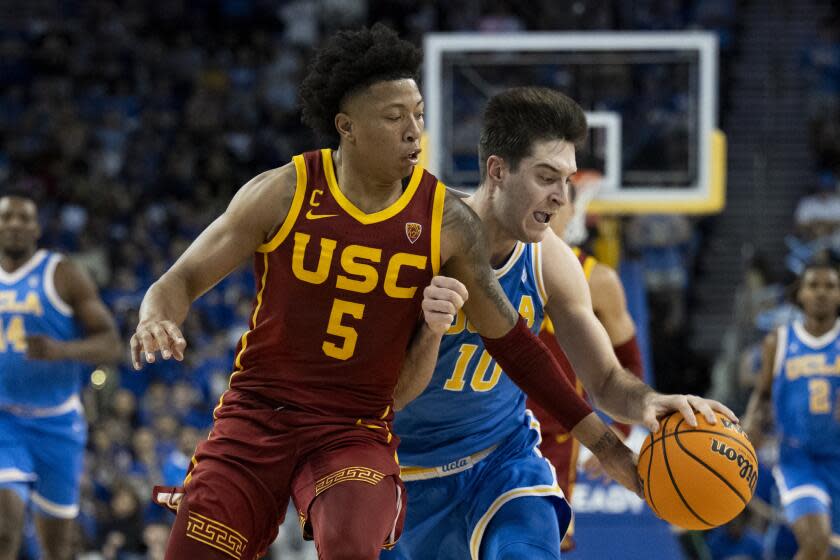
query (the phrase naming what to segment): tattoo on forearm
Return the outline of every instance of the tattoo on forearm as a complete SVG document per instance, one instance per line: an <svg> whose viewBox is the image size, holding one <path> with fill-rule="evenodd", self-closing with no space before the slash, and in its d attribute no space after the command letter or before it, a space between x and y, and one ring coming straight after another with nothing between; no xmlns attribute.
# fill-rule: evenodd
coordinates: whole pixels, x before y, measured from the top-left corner
<svg viewBox="0 0 840 560"><path fill-rule="evenodd" d="M596 455L601 452L612 446L616 445L619 441L616 435L610 430L606 431L594 445L589 448L592 453Z"/></svg>

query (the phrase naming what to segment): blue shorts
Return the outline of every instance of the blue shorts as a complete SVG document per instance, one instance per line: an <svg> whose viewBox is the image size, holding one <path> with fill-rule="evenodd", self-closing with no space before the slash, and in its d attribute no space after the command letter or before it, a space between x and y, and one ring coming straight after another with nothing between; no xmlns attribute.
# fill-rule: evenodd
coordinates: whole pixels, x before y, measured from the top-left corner
<svg viewBox="0 0 840 560"><path fill-rule="evenodd" d="M79 510L79 484L83 463L83 457L87 435L86 421L80 412L72 411L58 416L40 417L22 417L0 410L0 487L14 489L25 502L31 500L33 505L48 516L67 519L76 518Z"/></svg>
<svg viewBox="0 0 840 560"><path fill-rule="evenodd" d="M540 438L538 424L534 423L537 428L524 426L498 445L491 453L469 468L455 474L422 480L405 481L408 497L407 512L402 536L391 551L383 551L380 558L384 560L447 560L478 559L483 535L495 513L507 502L520 497L541 496L550 501L557 516L561 540L571 520L571 509L557 483L553 467L542 457L537 448Z"/></svg>
<svg viewBox="0 0 840 560"><path fill-rule="evenodd" d="M773 473L780 493L780 497L787 521L791 524L807 514L824 514L830 516L832 532L830 540L834 554L840 553L840 457L831 457L825 456L816 458L802 451L784 447L780 453L779 464L774 468Z"/></svg>

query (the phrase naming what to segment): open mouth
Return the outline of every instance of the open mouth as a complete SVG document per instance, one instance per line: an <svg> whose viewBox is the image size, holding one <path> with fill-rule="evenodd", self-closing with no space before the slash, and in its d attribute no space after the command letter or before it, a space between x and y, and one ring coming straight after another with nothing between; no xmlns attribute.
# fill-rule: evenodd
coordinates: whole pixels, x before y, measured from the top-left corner
<svg viewBox="0 0 840 560"><path fill-rule="evenodd" d="M413 164L417 164L419 160L419 156L422 150L418 149L408 154L407 159Z"/></svg>
<svg viewBox="0 0 840 560"><path fill-rule="evenodd" d="M536 221L543 224L548 224L553 214L545 212L538 211L533 213L533 215Z"/></svg>

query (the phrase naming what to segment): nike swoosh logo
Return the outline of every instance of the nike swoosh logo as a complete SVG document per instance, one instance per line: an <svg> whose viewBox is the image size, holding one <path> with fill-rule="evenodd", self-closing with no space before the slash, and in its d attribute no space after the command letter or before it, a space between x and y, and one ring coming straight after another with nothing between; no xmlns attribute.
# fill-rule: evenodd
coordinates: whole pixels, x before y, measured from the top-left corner
<svg viewBox="0 0 840 560"><path fill-rule="evenodd" d="M306 213L305 217L310 220L315 220L325 218L329 218L338 216L338 214L313 214L311 209Z"/></svg>

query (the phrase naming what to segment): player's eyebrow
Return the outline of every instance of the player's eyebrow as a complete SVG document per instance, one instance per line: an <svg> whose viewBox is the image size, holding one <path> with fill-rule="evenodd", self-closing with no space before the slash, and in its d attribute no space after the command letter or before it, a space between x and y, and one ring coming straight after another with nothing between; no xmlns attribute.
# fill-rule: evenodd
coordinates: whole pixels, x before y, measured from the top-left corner
<svg viewBox="0 0 840 560"><path fill-rule="evenodd" d="M535 168L540 167L546 168L550 171L559 174L563 174L566 170L554 166L546 162L539 162L534 165ZM572 177L571 176L577 173L577 168L576 167L569 170L568 176Z"/></svg>
<svg viewBox="0 0 840 560"><path fill-rule="evenodd" d="M400 108L400 109L409 107L408 106L408 105L404 103L394 102L383 107L383 109L396 108ZM419 100L416 105L415 103L415 109L419 106L424 104L424 100Z"/></svg>

